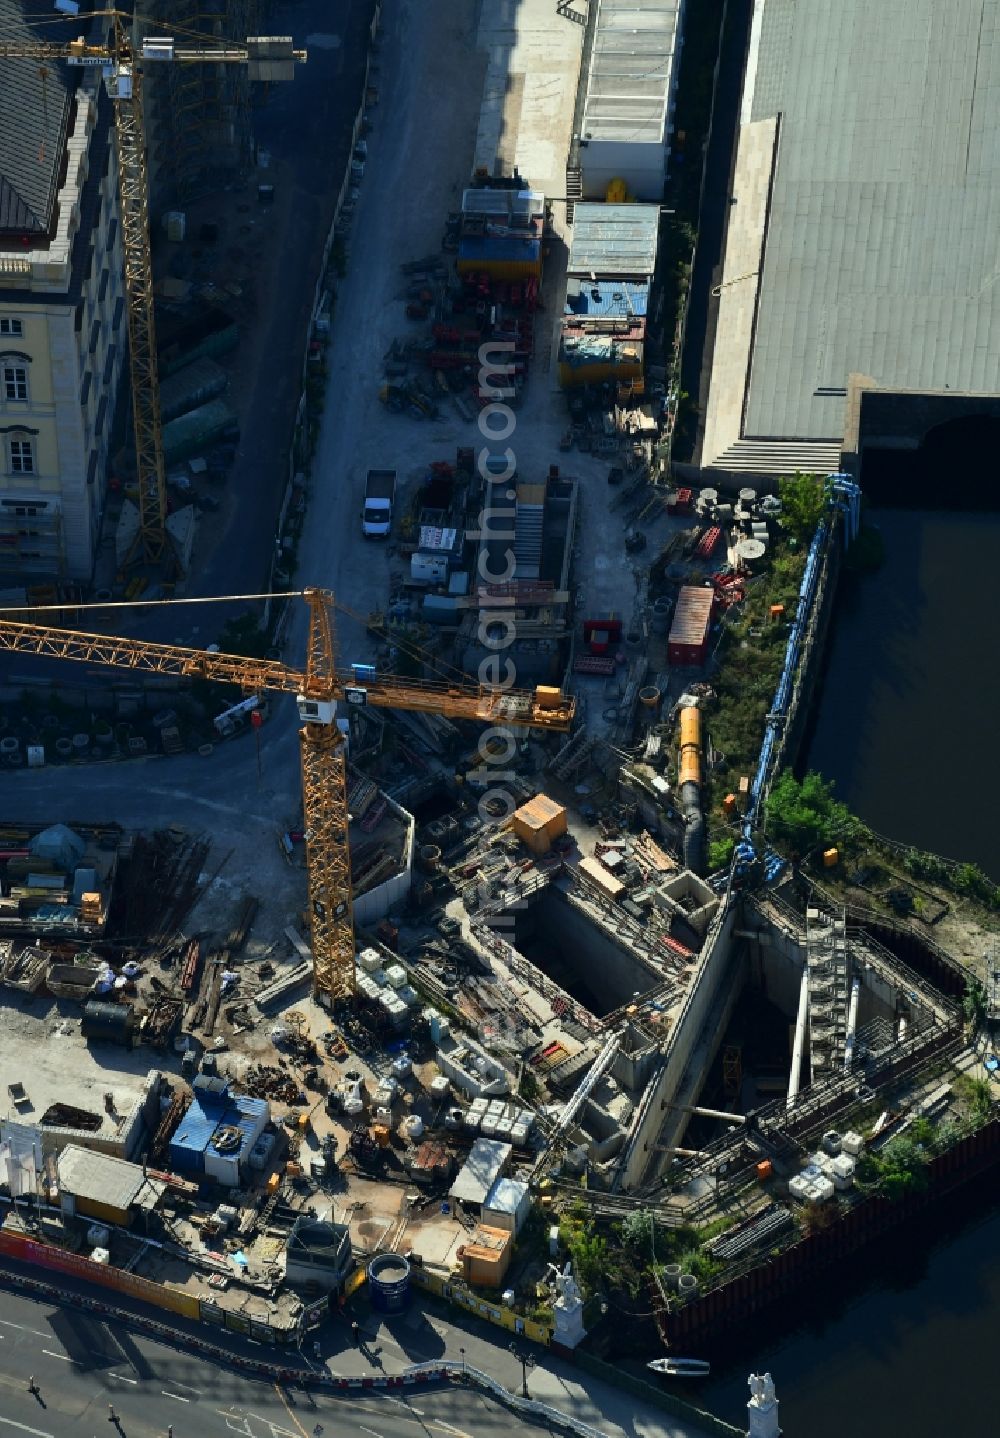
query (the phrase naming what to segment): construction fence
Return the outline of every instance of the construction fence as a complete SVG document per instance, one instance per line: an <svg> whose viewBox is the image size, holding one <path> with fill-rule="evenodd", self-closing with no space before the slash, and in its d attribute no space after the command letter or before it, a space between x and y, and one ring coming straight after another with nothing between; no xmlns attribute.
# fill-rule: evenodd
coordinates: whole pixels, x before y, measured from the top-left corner
<svg viewBox="0 0 1000 1438"><path fill-rule="evenodd" d="M61 1273L122 1293L196 1321L201 1318L199 1298L183 1291L38 1241L16 1232L0 1230L0 1253L27 1264L32 1264L47 1270Z"/></svg>
<svg viewBox="0 0 1000 1438"><path fill-rule="evenodd" d="M286 1344L296 1339L299 1331L295 1326L277 1327L234 1310L230 1310L170 1285L158 1282L33 1239L14 1231L0 1230L0 1254L43 1269L64 1274L138 1300L196 1322L246 1336L263 1343Z"/></svg>
<svg viewBox="0 0 1000 1438"><path fill-rule="evenodd" d="M498 1326L545 1346L550 1345L553 1329L549 1326L519 1315L505 1305L492 1303L475 1295L461 1282L457 1282L414 1265L411 1269L411 1283L438 1296Z"/></svg>

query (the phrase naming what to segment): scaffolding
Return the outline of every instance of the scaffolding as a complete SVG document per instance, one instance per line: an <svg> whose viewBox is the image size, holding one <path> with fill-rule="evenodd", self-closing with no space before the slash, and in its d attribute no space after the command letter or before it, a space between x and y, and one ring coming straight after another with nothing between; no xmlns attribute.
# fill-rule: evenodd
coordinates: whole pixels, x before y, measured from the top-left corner
<svg viewBox="0 0 1000 1438"><path fill-rule="evenodd" d="M150 183L154 209L161 210L172 204L184 203L205 192L222 175L247 172L253 162L254 148L249 72L246 66L204 64L152 67L147 71L146 100ZM242 42L247 35L259 34L267 0L138 0L136 10L139 35L152 36L171 29L208 40Z"/></svg>

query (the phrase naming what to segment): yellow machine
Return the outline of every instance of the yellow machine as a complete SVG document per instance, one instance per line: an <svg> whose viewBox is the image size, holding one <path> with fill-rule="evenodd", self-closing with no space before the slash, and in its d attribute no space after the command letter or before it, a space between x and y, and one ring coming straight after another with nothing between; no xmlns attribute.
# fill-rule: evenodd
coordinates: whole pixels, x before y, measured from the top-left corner
<svg viewBox="0 0 1000 1438"><path fill-rule="evenodd" d="M679 766L679 784L692 783L700 785L701 779L701 713L695 706L682 708L680 715Z"/></svg>
<svg viewBox="0 0 1000 1438"><path fill-rule="evenodd" d="M281 692L295 695L301 725L300 748L315 993L329 1004L355 996L355 962L344 736L337 723L337 703L414 710L515 728L526 727L563 732L572 725L576 701L551 688L499 691L468 682L425 681L380 674L366 666L362 683L342 678L335 665L333 595L316 587L298 593L310 607L306 670L297 670L282 662L72 630L0 618L0 649L155 673L235 684L247 695Z"/></svg>
<svg viewBox="0 0 1000 1438"><path fill-rule="evenodd" d="M86 16L87 24L101 14L109 20L107 39L101 44L89 44L83 37L67 42L30 41L6 42L0 35L0 59L63 60L72 65L103 67L115 117L122 236L140 528L138 538L144 560L159 563L167 547L167 508L154 317L154 301L148 214L148 178L143 101L143 69L148 63L246 64L252 79L266 81L291 80L295 62L306 62L306 51L293 49L290 38L255 37L237 45L176 43L171 37L146 38L137 50L131 39L132 15L110 9Z"/></svg>

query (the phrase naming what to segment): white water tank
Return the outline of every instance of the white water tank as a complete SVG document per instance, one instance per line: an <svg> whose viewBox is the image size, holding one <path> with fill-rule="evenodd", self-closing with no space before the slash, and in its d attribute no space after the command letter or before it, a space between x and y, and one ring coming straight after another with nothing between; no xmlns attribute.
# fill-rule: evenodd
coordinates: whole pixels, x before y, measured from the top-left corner
<svg viewBox="0 0 1000 1438"><path fill-rule="evenodd" d="M431 1081L430 1088L432 1096L439 1100L443 1099L450 1091L450 1079L445 1075L442 1074L437 1076Z"/></svg>
<svg viewBox="0 0 1000 1438"><path fill-rule="evenodd" d="M842 1191L850 1188L854 1180L855 1162L851 1157L845 1154L841 1154L832 1160L831 1167L831 1176L836 1189Z"/></svg>
<svg viewBox="0 0 1000 1438"><path fill-rule="evenodd" d="M419 1140L422 1135L424 1130L424 1126L422 1118L416 1114L411 1114L404 1119L402 1126L402 1130L405 1137L409 1140L414 1141Z"/></svg>
<svg viewBox="0 0 1000 1438"><path fill-rule="evenodd" d="M841 1144L842 1152L855 1157L861 1153L863 1149L863 1138L857 1133L853 1131L849 1131L842 1135Z"/></svg>
<svg viewBox="0 0 1000 1438"><path fill-rule="evenodd" d="M405 969L399 964L389 966L385 973L385 981L394 989L399 989L406 983L407 977Z"/></svg>
<svg viewBox="0 0 1000 1438"><path fill-rule="evenodd" d="M393 1061L392 1067L392 1074L395 1079L400 1080L407 1078L412 1072L412 1063L408 1057L402 1056Z"/></svg>
<svg viewBox="0 0 1000 1438"><path fill-rule="evenodd" d="M372 973L381 968L381 958L377 950L371 948L367 948L361 951L359 958L359 962L362 968L368 973Z"/></svg>

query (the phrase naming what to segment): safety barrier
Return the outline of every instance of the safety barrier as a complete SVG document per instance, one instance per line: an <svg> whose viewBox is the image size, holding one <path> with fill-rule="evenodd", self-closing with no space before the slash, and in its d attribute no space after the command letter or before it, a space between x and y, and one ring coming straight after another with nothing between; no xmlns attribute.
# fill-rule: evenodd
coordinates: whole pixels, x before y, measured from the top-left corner
<svg viewBox="0 0 1000 1438"><path fill-rule="evenodd" d="M85 1282L97 1284L137 1298L194 1320L199 1319L199 1302L196 1296L125 1271L114 1266L96 1263L90 1259L8 1230L1 1230L0 1235L0 1253L29 1264L81 1278Z"/></svg>
<svg viewBox="0 0 1000 1438"><path fill-rule="evenodd" d="M491 1303L468 1290L463 1284L415 1266L411 1268L410 1278L412 1283L500 1327L545 1346L550 1344L552 1336L552 1327L522 1316L503 1304Z"/></svg>
<svg viewBox="0 0 1000 1438"><path fill-rule="evenodd" d="M395 1375L347 1376L313 1368L294 1367L239 1353L178 1331L141 1314L127 1312L102 1301L73 1294L46 1282L6 1271L0 1280L5 1285L112 1319L166 1343L179 1346L219 1363L280 1384L297 1384L323 1390L330 1395L412 1388L440 1382L469 1384L516 1412L579 1438L607 1438L607 1433L544 1403L512 1393L490 1375L464 1362L440 1361L414 1365ZM702 1411L675 1400L670 1410L711 1434L728 1435L739 1431ZM621 1381L619 1370L599 1364L612 1381ZM598 1363L581 1365L597 1372Z"/></svg>

